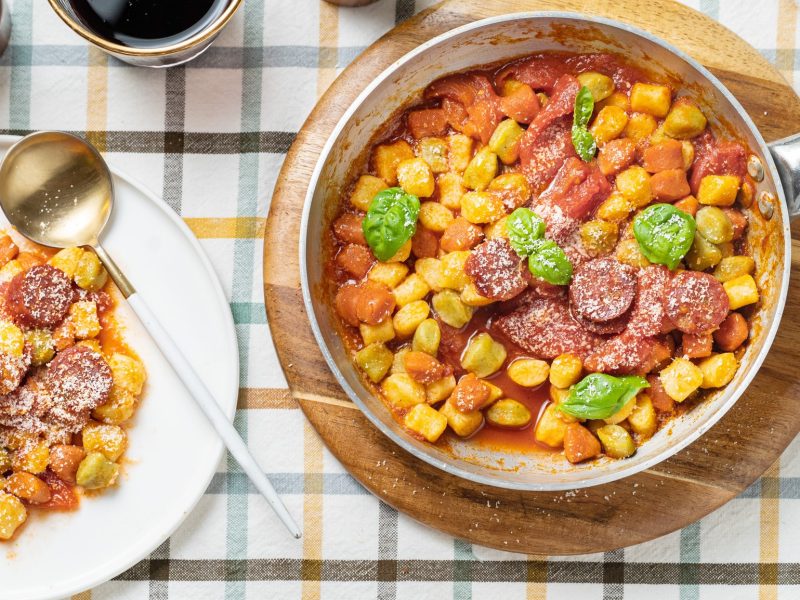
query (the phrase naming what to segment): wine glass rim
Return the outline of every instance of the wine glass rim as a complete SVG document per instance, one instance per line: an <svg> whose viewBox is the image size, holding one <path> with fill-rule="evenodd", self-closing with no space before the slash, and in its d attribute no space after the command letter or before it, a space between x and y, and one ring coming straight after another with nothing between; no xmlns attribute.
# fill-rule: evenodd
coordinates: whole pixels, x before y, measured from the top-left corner
<svg viewBox="0 0 800 600"><path fill-rule="evenodd" d="M225 10L206 27L195 34L177 43L164 46L147 48L139 48L127 46L113 42L94 33L73 17L64 7L65 0L49 0L49 4L59 17L76 33L93 44L110 53L138 57L151 57L175 54L201 44L219 33L233 16L238 8L242 4L242 0L229 0Z"/></svg>

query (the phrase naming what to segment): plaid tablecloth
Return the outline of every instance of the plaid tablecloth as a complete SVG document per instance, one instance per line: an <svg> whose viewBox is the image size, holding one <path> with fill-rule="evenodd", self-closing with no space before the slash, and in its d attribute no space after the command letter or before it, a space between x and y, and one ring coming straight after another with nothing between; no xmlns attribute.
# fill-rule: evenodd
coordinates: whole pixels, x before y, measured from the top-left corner
<svg viewBox="0 0 800 600"><path fill-rule="evenodd" d="M203 499L176 534L144 561L104 585L74 597L79 600L336 598L355 599L529 598L534 599L763 600L800 598L800 441L794 443L767 475L735 500L702 521L653 542L605 554L543 560L478 547L422 527L379 502L355 482L327 452L290 397L271 342L263 304L260 265L263 229L275 180L287 148L321 92L353 57L396 23L433 3L429 0L383 0L366 8L338 10L318 0L249 0L212 49L185 67L154 71L129 67L87 46L55 17L44 0L13 0L13 45L0 59L0 128L17 134L37 129L62 129L84 132L113 162L160 194L192 227L215 266L231 303L241 352L241 389L236 424L303 525L305 536L300 542L290 538L232 461L223 461ZM776 64L791 82L797 69L797 6L794 1L694 0L689 3L736 31Z"/></svg>

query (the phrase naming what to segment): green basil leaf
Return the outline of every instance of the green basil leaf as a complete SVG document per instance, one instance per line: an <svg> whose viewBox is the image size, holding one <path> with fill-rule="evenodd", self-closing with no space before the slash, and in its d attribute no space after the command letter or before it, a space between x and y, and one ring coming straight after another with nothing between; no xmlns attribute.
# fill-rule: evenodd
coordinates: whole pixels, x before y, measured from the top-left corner
<svg viewBox="0 0 800 600"><path fill-rule="evenodd" d="M557 405L557 409L576 418L593 419L607 419L617 412L633 397L642 389L650 386L644 378L635 376L623 377L616 377L601 373L591 373L571 388L569 397L563 402Z"/></svg>
<svg viewBox="0 0 800 600"><path fill-rule="evenodd" d="M594 101L593 96L590 90L587 86L582 86L576 96L573 118L574 125L580 127L585 128L588 124L594 109Z"/></svg>
<svg viewBox="0 0 800 600"><path fill-rule="evenodd" d="M580 127L574 124L572 125L572 140L574 148L583 161L588 162L594 158L597 150L596 141L590 132L584 127Z"/></svg>
<svg viewBox="0 0 800 600"><path fill-rule="evenodd" d="M562 249L554 241L543 239L535 240L533 249L528 262L530 272L535 276L555 285L566 285L570 283L573 271L571 263Z"/></svg>
<svg viewBox="0 0 800 600"><path fill-rule="evenodd" d="M571 132L573 145L578 155L586 162L591 161L595 156L597 149L596 141L587 128L588 123L594 110L594 100L591 92L587 86L582 86L576 96L573 117L573 124Z"/></svg>
<svg viewBox="0 0 800 600"><path fill-rule="evenodd" d="M545 230L545 225L543 220L531 210L523 207L515 210L510 214L506 221L506 231L508 235L510 243L517 254L523 258L529 256L533 250L534 242L543 237Z"/></svg>
<svg viewBox="0 0 800 600"><path fill-rule="evenodd" d="M627 390L623 394L618 401L617 411L627 404L630 399L634 397L643 389L651 387L645 378L637 376L624 376L618 378L627 386Z"/></svg>
<svg viewBox="0 0 800 600"><path fill-rule="evenodd" d="M693 217L669 204L654 204L643 211L634 219L633 226L634 235L644 256L652 262L666 265L673 271L691 248L695 235L696 225Z"/></svg>
<svg viewBox="0 0 800 600"><path fill-rule="evenodd" d="M367 242L375 255L380 261L386 261L392 258L403 245L414 235L420 207L419 199L415 195L409 194L398 187L393 187L378 192L371 202L367 213L362 224L362 229Z"/></svg>

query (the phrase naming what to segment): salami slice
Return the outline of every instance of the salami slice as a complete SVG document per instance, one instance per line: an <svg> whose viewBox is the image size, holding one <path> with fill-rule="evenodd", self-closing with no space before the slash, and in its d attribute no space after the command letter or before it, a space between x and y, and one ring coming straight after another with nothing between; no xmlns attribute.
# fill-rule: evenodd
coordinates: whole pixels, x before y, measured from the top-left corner
<svg viewBox="0 0 800 600"><path fill-rule="evenodd" d="M649 369L650 360L656 342L651 338L643 338L637 337L627 332L623 332L622 334L610 339L588 356L584 362L584 368L591 372L601 372L616 375L645 374Z"/></svg>
<svg viewBox="0 0 800 600"><path fill-rule="evenodd" d="M479 245L472 251L465 264L465 271L474 283L476 288L481 295L492 300L505 301L514 298L526 289L530 280L530 273L512 247L508 240L504 238L494 238Z"/></svg>
<svg viewBox="0 0 800 600"><path fill-rule="evenodd" d="M617 319L629 310L637 291L637 281L636 272L631 266L623 264L612 258L598 258L585 263L576 269L569 290L570 299L574 313L587 320L603 323Z"/></svg>
<svg viewBox="0 0 800 600"><path fill-rule="evenodd" d="M526 302L514 311L497 319L493 326L510 340L528 352L535 358L550 360L563 353L572 353L584 358L603 342L603 338L583 328L570 314L568 300L564 296L547 298L538 297Z"/></svg>
<svg viewBox="0 0 800 600"><path fill-rule="evenodd" d="M74 291L69 278L63 271L49 265L36 265L27 271L16 276L10 283L7 294L8 306L15 318L20 324L31 327L41 327L50 328L59 324L66 316L74 297Z"/></svg>
<svg viewBox="0 0 800 600"><path fill-rule="evenodd" d="M665 301L665 309L670 320L684 333L695 334L709 333L716 329L729 313L729 301L726 293L721 283L710 274L692 271L684 271L675 276L670 283Z"/></svg>
<svg viewBox="0 0 800 600"><path fill-rule="evenodd" d="M663 265L652 265L639 271L637 285L637 290L628 326L628 332L637 337L649 337L657 335L671 329L672 325L666 315L663 300L666 295L670 278L670 271Z"/></svg>
<svg viewBox="0 0 800 600"><path fill-rule="evenodd" d="M51 415L59 421L69 422L75 420L76 416L90 411L106 402L112 385L112 376L111 369L101 355L84 346L75 345L61 352L49 363L44 384L54 399Z"/></svg>
<svg viewBox="0 0 800 600"><path fill-rule="evenodd" d="M604 322L597 322L587 319L576 313L573 306L571 310L572 317L585 329L593 333L601 335L613 335L618 334L625 330L629 320L629 314L625 314L620 317Z"/></svg>

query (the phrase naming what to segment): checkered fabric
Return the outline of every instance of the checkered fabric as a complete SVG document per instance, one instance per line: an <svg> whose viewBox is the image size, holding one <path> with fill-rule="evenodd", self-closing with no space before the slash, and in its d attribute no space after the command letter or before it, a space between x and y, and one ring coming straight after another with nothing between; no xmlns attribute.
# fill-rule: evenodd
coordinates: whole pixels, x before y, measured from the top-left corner
<svg viewBox="0 0 800 600"><path fill-rule="evenodd" d="M336 598L353 599L529 598L534 599L763 600L800 598L800 441L795 443L758 483L717 512L683 530L652 542L604 554L545 560L478 547L425 528L379 502L350 477L325 448L289 396L270 337L263 304L260 268L263 229L272 191L284 155L319 94L361 50L397 23L433 3L429 0L383 0L364 8L337 9L319 0L249 0L209 52L187 66L158 71L129 67L89 47L57 19L44 0L13 0L13 44L0 60L0 129L16 134L44 128L82 132L105 152L107 159L158 192L195 232L214 265L230 301L241 353L241 393L236 425L305 529L303 540L292 540L232 461L224 460L205 495L178 532L144 561L104 585L76 596L79 600ZM797 7L794 0L694 0L687 2L736 31L797 82Z"/></svg>

